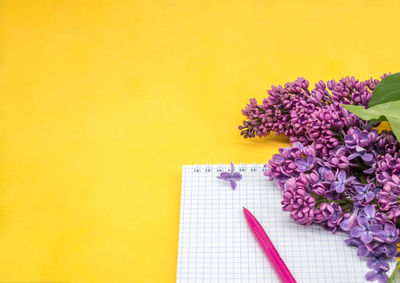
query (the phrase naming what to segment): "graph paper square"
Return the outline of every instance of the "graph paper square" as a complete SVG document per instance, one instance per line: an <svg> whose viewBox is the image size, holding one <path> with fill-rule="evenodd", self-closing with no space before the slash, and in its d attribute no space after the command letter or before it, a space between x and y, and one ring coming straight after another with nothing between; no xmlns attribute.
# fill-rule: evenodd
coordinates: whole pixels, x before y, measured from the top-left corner
<svg viewBox="0 0 400 283"><path fill-rule="evenodd" d="M229 171L229 165L183 165L182 183L177 278L177 282L280 282L247 225L242 210L244 206L251 211L262 225L295 278L297 282L344 282L353 283L365 282L365 273L369 271L364 260L360 259L356 254L356 248L347 246L344 241L349 235L339 232L333 234L316 225L307 226L299 225L292 220L287 212L283 212L281 206L281 192L277 186L263 175L264 165L248 165L242 164L234 167L244 176L234 192L226 181L215 178L223 171ZM390 263L393 271L395 260Z"/></svg>

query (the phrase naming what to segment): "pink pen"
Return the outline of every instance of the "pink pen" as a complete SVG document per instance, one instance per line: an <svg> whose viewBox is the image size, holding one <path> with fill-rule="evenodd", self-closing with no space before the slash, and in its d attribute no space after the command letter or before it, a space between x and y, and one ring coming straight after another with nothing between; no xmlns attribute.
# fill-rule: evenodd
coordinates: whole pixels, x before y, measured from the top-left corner
<svg viewBox="0 0 400 283"><path fill-rule="evenodd" d="M263 228L257 220L250 212L250 211L243 206L243 211L247 222L251 230L264 252L280 279L284 283L295 283L296 281L292 275L284 262L273 245L271 241L266 233Z"/></svg>

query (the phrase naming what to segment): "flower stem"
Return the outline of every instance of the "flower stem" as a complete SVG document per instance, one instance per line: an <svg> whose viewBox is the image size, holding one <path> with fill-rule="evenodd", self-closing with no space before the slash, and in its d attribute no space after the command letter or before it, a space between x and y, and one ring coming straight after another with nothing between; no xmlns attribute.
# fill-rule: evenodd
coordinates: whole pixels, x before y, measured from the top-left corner
<svg viewBox="0 0 400 283"><path fill-rule="evenodd" d="M353 201L349 198L345 198L341 200L338 200L328 199L313 192L311 192L310 195L315 199L317 204L316 207L319 208L319 206L323 203L336 203L340 205L342 208L344 213L345 212L351 211L351 210L353 206Z"/></svg>

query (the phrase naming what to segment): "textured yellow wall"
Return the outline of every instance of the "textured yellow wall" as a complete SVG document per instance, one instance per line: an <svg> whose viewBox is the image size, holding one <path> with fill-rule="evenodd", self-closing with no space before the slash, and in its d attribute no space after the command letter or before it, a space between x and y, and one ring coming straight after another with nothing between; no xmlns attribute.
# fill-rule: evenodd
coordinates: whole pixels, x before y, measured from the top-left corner
<svg viewBox="0 0 400 283"><path fill-rule="evenodd" d="M268 160L286 140L272 136L265 139L242 140L236 127L242 119L240 111L251 96L261 100L270 85L284 83L303 75L313 84L320 79L338 79L349 74L364 79L390 71L397 72L400 64L398 27L399 1L174 1L0 1L0 281L125 282L175 282L177 255L181 164L228 162L262 162Z"/></svg>

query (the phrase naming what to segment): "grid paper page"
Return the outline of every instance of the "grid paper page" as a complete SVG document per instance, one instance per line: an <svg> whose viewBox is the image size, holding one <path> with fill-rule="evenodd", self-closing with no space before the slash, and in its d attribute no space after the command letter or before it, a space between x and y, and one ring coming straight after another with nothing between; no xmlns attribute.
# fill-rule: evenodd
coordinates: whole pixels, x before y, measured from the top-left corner
<svg viewBox="0 0 400 283"><path fill-rule="evenodd" d="M283 212L281 206L281 192L277 186L263 175L264 165L236 165L234 169L244 175L234 192L226 181L215 178L223 171L229 171L229 165L183 165L177 278L177 282L279 282L279 280L248 227L242 211L243 206L249 209L262 225L295 278L297 282L365 282L365 273L369 271L365 261L356 256L356 248L347 246L344 242L348 235L340 232L333 234L316 225L304 226L295 223L290 217L288 212ZM392 271L396 262L392 262Z"/></svg>

